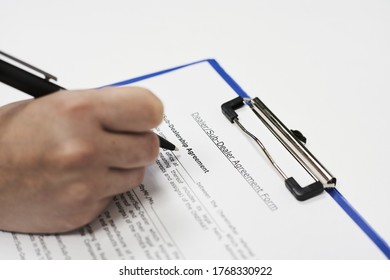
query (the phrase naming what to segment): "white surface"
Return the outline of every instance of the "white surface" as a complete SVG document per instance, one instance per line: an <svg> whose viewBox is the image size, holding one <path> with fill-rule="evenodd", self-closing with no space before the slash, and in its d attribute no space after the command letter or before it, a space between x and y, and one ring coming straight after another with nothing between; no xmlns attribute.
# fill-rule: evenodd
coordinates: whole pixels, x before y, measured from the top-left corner
<svg viewBox="0 0 390 280"><path fill-rule="evenodd" d="M390 224L388 216L390 212L388 173L390 131L387 123L390 119L388 110L390 83L390 1L332 1L232 1L226 0L208 1L204 0L184 1L96 1L9 1L2 3L0 11L0 48L45 70L58 76L60 84L69 88L94 87L209 57L216 58L229 74L252 96L258 96L289 126L300 130L307 136L310 149L338 179L338 188L352 204L386 240L390 243ZM1 95L8 95L8 88L1 86Z"/></svg>
<svg viewBox="0 0 390 280"><path fill-rule="evenodd" d="M0 250L0 259L24 258L29 259L188 259L268 259L273 260L298 259L303 260L312 259L368 259L380 260L386 258L377 247L342 210L329 195L324 194L303 202L297 201L283 185L283 180L263 156L256 145L252 145L247 136L234 126L221 113L215 114L220 105L238 95L207 62L204 62L141 81L136 85L146 87L161 94L162 101L166 104L166 115L157 132L179 146L178 152L161 151L157 163L148 167L142 188L137 188L115 197L113 203L96 219L85 227L70 234L41 236L0 232L0 244L16 243L13 247ZM258 121L249 108L239 110L240 118L247 128L256 135L262 135L263 142L283 169L297 178L297 169L304 172L300 166L264 126L259 126ZM337 231L328 231L337 223Z"/></svg>

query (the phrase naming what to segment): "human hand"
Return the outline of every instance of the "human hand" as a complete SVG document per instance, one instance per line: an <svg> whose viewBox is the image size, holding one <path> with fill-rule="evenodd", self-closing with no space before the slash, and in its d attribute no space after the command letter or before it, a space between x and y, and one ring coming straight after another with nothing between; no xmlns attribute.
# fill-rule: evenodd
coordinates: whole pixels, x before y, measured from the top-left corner
<svg viewBox="0 0 390 280"><path fill-rule="evenodd" d="M84 225L94 219L109 203L114 195L124 192L142 182L146 166L155 160L159 151L159 141L157 136L149 130L161 123L163 112L162 104L154 95L145 89L133 87L105 88L96 90L62 91L38 99L13 103L0 108L0 230L35 233L49 233L70 231Z"/></svg>

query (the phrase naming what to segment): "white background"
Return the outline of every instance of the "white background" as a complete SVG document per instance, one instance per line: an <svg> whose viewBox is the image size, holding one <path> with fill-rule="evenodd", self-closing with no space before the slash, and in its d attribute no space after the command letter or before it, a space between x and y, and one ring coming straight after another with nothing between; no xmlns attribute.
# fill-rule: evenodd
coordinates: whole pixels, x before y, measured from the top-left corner
<svg viewBox="0 0 390 280"><path fill-rule="evenodd" d="M108 279L112 280L133 279L150 279L205 280L223 279L238 280L262 279L275 280L283 280L287 279L296 280L313 280L311 279L323 280L334 279L336 275L340 279L364 279L387 280L390 272L388 261L334 261L330 260L324 261L294 261L290 260L278 261L245 261L207 260L197 261L193 260L189 261L141 261L137 260L127 261L57 261L3 261L4 266L2 268L1 273L6 276L6 280L35 279L45 280L94 279ZM180 275L176 276L163 276L159 275L147 276L119 275L119 270L126 268L135 270L138 268L172 270L176 267L180 272L184 272L184 269L202 269L204 273L191 276ZM228 276L224 274L217 276L213 275L216 266L218 275L220 271L219 267L251 267L272 267L272 275L240 275ZM23 269L19 269L22 265Z"/></svg>
<svg viewBox="0 0 390 280"><path fill-rule="evenodd" d="M0 49L58 76L60 85L70 89L95 87L206 58L215 58L249 95L260 97L286 125L302 131L308 139L308 147L338 179L338 189L378 232L390 243L390 186L389 181L390 135L389 122L390 84L390 1L366 0L329 0L325 1L203 0L186 1L182 0L76 1L0 1ZM0 85L0 99L6 99L13 91L7 87ZM336 225L328 231L338 231Z"/></svg>

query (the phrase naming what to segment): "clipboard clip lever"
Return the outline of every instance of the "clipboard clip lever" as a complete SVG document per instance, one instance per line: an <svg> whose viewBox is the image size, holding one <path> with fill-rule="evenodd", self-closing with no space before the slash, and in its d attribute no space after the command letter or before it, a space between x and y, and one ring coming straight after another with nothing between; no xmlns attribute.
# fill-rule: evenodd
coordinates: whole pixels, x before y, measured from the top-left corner
<svg viewBox="0 0 390 280"><path fill-rule="evenodd" d="M311 153L305 146L306 140L302 133L296 130L290 130L273 114L259 98L247 98L237 97L221 105L222 112L231 123L235 123L243 132L253 139L262 150L279 174L284 178L286 186L298 201L303 201L318 195L322 193L324 189L334 187L336 183L336 178L331 175L324 167ZM315 182L305 187L301 187L297 181L292 177L288 177L274 160L271 155L260 140L243 126L239 120L236 110L244 106L245 104L249 106L255 114L289 152L301 165L315 181Z"/></svg>

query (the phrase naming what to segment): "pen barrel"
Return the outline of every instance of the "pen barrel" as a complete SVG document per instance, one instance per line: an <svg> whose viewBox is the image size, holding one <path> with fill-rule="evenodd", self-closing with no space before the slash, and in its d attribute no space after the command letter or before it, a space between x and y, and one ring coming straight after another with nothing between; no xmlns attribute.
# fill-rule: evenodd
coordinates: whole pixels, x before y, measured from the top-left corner
<svg viewBox="0 0 390 280"><path fill-rule="evenodd" d="M258 97L250 100L249 105L254 113L256 114L265 125L290 153L303 167L315 180L321 182L326 187L334 187L336 183L336 178L331 175L330 173L313 155L296 137L267 107Z"/></svg>
<svg viewBox="0 0 390 280"><path fill-rule="evenodd" d="M63 88L46 80L41 78L34 75L29 72L19 68L0 59L0 81L8 85L35 97L40 97L57 91L63 89Z"/></svg>

